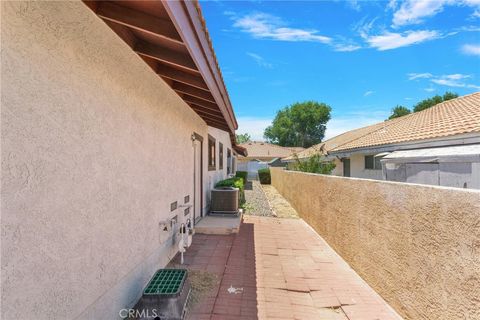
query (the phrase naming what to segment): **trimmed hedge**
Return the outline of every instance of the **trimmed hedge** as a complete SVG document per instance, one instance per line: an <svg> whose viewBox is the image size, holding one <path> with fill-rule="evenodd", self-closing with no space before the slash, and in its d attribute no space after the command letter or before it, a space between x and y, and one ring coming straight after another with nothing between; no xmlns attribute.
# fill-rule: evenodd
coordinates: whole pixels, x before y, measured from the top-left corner
<svg viewBox="0 0 480 320"><path fill-rule="evenodd" d="M240 189L240 191L243 191L244 189L244 183L242 178L236 177L232 177L234 178L231 178L219 181L215 186L216 187L234 187Z"/></svg>
<svg viewBox="0 0 480 320"><path fill-rule="evenodd" d="M244 171L237 171L236 173L236 177L242 178L243 180L244 185L248 184L247 183L247 180L248 172Z"/></svg>
<svg viewBox="0 0 480 320"><path fill-rule="evenodd" d="M271 184L271 176L269 167L264 169L259 169L258 172L259 179L261 184Z"/></svg>

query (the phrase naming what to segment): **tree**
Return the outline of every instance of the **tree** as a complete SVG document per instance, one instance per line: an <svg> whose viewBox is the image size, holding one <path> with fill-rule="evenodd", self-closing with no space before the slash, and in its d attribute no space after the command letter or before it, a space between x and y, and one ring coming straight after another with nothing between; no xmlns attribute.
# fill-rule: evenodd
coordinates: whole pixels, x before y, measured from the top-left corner
<svg viewBox="0 0 480 320"><path fill-rule="evenodd" d="M459 95L456 93L451 92L447 91L443 96L443 101L445 101L453 99L458 97Z"/></svg>
<svg viewBox="0 0 480 320"><path fill-rule="evenodd" d="M418 112L429 108L435 105L448 100L459 97L458 96L458 94L450 92L447 91L443 96L437 95L436 95L431 98L425 99L416 104L413 109L414 112Z"/></svg>
<svg viewBox="0 0 480 320"><path fill-rule="evenodd" d="M243 143L247 143L245 142L251 141L251 136L247 133L243 133L245 134L237 134L236 137L237 143L241 144Z"/></svg>
<svg viewBox="0 0 480 320"><path fill-rule="evenodd" d="M307 148L322 141L326 128L326 124L330 119L331 107L325 104L312 101L305 101L307 102L296 103L286 107L278 111L275 118L270 126L265 129L264 136L268 142L287 147L302 147Z"/></svg>
<svg viewBox="0 0 480 320"><path fill-rule="evenodd" d="M410 114L411 112L408 108L400 105L398 105L392 109L392 113L388 119L388 120L404 116Z"/></svg>
<svg viewBox="0 0 480 320"><path fill-rule="evenodd" d="M295 162L288 165L288 170L307 172L312 173L325 174L330 175L333 170L334 170L336 166L334 162L327 161L319 154L315 154L307 159L300 160L296 154L294 156Z"/></svg>

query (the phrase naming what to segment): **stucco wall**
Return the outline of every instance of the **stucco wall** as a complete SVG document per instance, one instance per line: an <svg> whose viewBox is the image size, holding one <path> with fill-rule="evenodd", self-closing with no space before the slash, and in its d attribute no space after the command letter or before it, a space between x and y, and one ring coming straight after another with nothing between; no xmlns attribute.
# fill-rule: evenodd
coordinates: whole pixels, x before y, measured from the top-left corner
<svg viewBox="0 0 480 320"><path fill-rule="evenodd" d="M272 183L277 189L295 208L302 218L306 221L393 307L407 319L480 319L479 285L480 281L480 191L469 190L320 175L288 171L272 168Z"/></svg>
<svg viewBox="0 0 480 320"><path fill-rule="evenodd" d="M171 233L165 233L159 223L176 215L182 220L183 210L170 211L170 202L177 201L182 204L184 196L193 194L193 150L191 135L195 131L207 140L208 127L146 64L82 3L66 2L1 2L2 47L1 56L2 93L1 98L1 174L2 178L1 211L1 319L115 319L120 308L132 306L144 286L155 270L165 265L176 252L177 247ZM208 150L204 146L204 160ZM205 159L204 173L208 172Z"/></svg>

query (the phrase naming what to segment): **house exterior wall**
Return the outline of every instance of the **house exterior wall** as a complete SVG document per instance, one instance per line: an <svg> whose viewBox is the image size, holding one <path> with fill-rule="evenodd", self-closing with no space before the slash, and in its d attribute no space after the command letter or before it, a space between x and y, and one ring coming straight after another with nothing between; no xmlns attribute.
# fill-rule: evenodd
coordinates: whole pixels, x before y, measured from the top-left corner
<svg viewBox="0 0 480 320"><path fill-rule="evenodd" d="M343 163L337 158L334 159L335 167L331 174L337 176L343 176Z"/></svg>
<svg viewBox="0 0 480 320"><path fill-rule="evenodd" d="M348 157L350 160L350 171L351 177L370 179L383 180L382 170L365 169L365 163L364 156L370 154L360 154L354 153L356 154L352 154ZM336 166L331 175L339 176L343 176L343 163L339 159L335 159Z"/></svg>
<svg viewBox="0 0 480 320"><path fill-rule="evenodd" d="M477 222L480 215L480 191L341 177L303 173L273 168L271 172L273 185L292 205L303 219L308 223L399 313L407 319L479 319L480 315L477 296L480 265L480 226Z"/></svg>
<svg viewBox="0 0 480 320"><path fill-rule="evenodd" d="M193 147L191 136L194 131L204 137L203 160L204 178L220 179L221 174L207 172L207 153L208 133L215 135L227 146L226 133L209 128L121 39L81 2L1 2L2 51L1 134L2 159L1 232L1 257L2 319L116 319L120 309L133 306L145 285L155 271L166 264L177 251L175 231L164 232L162 223L177 215L179 220L183 220L183 209L170 212L170 203L177 201L181 204L185 195L193 196ZM209 179L205 179L204 197L208 190Z"/></svg>
<svg viewBox="0 0 480 320"><path fill-rule="evenodd" d="M204 205L205 203L204 212L208 212L211 196L211 189L213 189L218 181L228 178L227 171L227 148L232 150L232 147L230 137L228 133L219 129L211 127L208 127L208 133L215 138L216 148L216 170L212 171L208 171L208 168L206 169L208 173L205 181L206 189ZM219 143L223 143L223 169L219 169ZM208 137L206 138L204 148L208 148ZM207 162L207 160L204 161Z"/></svg>

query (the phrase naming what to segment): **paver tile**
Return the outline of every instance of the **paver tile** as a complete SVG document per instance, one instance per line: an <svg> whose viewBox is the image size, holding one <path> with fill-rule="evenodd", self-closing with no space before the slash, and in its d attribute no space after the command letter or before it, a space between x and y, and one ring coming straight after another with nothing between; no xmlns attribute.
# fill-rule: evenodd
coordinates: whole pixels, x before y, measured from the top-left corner
<svg viewBox="0 0 480 320"><path fill-rule="evenodd" d="M239 234L226 236L210 235L199 235L194 237L194 243L185 254L185 267L192 270L200 270L218 275L219 283L203 294L203 298L191 310L188 315L189 319L230 320L296 319L301 320L305 319L338 320L401 319L375 291L370 287L301 219L279 219L268 217L245 216ZM174 261L179 261L177 256Z"/></svg>

